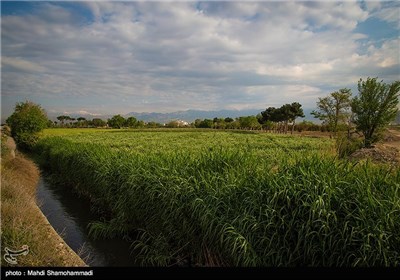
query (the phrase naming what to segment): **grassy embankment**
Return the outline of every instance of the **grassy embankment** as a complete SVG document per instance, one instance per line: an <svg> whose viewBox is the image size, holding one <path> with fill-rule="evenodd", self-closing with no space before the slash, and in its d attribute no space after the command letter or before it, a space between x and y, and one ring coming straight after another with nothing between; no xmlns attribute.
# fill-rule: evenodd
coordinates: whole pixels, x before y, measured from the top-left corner
<svg viewBox="0 0 400 280"><path fill-rule="evenodd" d="M6 247L12 250L20 250L24 244L29 246L29 254L18 256L16 266L85 266L85 264L64 242L53 229L37 205L35 198L36 190L39 177L39 170L33 163L18 152L16 152L15 158L9 155L9 151L5 145L6 137L2 137L1 185L1 266L10 266L3 257Z"/></svg>
<svg viewBox="0 0 400 280"><path fill-rule="evenodd" d="M105 220L92 223L92 233L100 237L131 235L139 233L139 239L132 244L141 254L145 265L160 265L181 264L189 261L191 265L226 266L399 266L400 259L400 168L364 162L358 164L334 158L334 142L328 139L303 138L281 135L204 131L117 131L89 132L48 130L35 149L42 159L43 166L59 176L66 186L72 186L91 199L94 206L103 211Z"/></svg>

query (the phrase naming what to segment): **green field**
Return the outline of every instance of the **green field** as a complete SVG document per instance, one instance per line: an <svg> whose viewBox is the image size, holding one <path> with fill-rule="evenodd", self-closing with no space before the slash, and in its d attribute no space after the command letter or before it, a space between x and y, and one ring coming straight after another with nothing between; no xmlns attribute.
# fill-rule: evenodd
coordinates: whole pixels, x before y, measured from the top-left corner
<svg viewBox="0 0 400 280"><path fill-rule="evenodd" d="M73 187L91 200L94 207L102 213L104 218L91 224L92 235L102 237L125 236L138 237L131 247L139 252L144 265L180 265L189 261L191 265L202 266L398 266L400 261L400 170L367 162L356 163L335 159L334 142L327 138L311 138L246 131L184 130L135 130L48 129L34 149L43 168L51 172L68 187Z"/></svg>

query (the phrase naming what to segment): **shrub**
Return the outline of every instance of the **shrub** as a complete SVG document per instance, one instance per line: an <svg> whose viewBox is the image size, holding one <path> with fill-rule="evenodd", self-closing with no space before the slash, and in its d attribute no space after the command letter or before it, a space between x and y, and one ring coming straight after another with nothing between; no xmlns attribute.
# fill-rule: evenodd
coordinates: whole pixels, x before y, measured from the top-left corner
<svg viewBox="0 0 400 280"><path fill-rule="evenodd" d="M44 110L38 105L29 101L21 102L16 104L15 110L13 114L5 122L10 126L11 130L11 134L15 139L18 146L23 149L30 149L34 145L38 138L37 133L47 127L48 123L48 119L46 114Z"/></svg>

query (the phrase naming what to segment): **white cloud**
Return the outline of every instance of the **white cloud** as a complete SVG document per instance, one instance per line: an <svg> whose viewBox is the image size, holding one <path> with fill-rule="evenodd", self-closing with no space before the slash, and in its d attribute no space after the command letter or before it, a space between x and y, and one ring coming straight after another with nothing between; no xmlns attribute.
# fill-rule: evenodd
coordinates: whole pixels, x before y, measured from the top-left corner
<svg viewBox="0 0 400 280"><path fill-rule="evenodd" d="M46 70L46 68L36 63L16 57L11 57L3 56L2 59L2 64L13 67L13 68L24 71L42 72Z"/></svg>
<svg viewBox="0 0 400 280"><path fill-rule="evenodd" d="M388 7L368 2L364 11L358 2L291 2L218 2L177 2L156 3L152 2L88 2L80 3L93 14L93 18L85 18L73 9L60 6L55 3L40 3L32 13L23 16L15 15L2 16L2 51L3 93L14 103L21 100L12 100L13 95L17 98L34 96L49 106L59 100L71 111L99 112L95 108L114 113L126 113L130 111L171 111L188 109L259 108L271 103L278 105L296 100L313 107L318 95L325 95L327 89L355 84L361 76L368 75L391 79L399 76L399 38L389 38L380 45L369 43L367 35L354 33L356 26L373 14L388 21L395 21L397 8L385 11Z"/></svg>

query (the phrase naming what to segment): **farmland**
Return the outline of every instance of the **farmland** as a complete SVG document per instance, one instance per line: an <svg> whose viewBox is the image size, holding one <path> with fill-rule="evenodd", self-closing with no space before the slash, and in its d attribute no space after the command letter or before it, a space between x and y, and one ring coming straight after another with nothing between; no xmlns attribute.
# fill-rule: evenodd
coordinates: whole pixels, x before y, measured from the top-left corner
<svg viewBox="0 0 400 280"><path fill-rule="evenodd" d="M91 223L91 233L100 238L134 236L132 248L138 251L143 265L248 266L395 266L400 264L400 173L400 169L366 162L356 163L336 159L334 149L334 142L327 138L311 138L246 131L184 130L130 130L48 129L43 132L35 150L42 167L50 172L67 187L72 187L92 201L93 209L101 213L102 219Z"/></svg>

